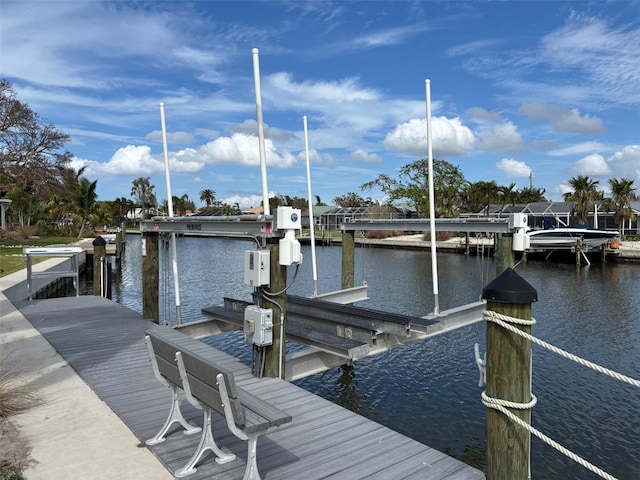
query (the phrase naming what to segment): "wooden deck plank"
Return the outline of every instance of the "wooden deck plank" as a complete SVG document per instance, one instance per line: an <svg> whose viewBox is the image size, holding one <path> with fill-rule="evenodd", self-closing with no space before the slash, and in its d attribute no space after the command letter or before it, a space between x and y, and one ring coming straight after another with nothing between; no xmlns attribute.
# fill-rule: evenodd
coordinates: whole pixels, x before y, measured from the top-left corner
<svg viewBox="0 0 640 480"><path fill-rule="evenodd" d="M250 369L236 358L168 327L155 325L123 306L98 297L82 296L16 303L16 307L45 337L94 391L129 427L140 440L149 439L160 429L169 411L171 391L154 378L143 336L148 329L161 328L205 357L213 359L235 373L236 383L248 392L269 402L293 416L293 422L274 429L259 440L258 464L264 480L347 478L353 480L368 478L393 479L414 478L437 479L445 478L468 479L484 478L482 472L291 384L277 379L257 379L250 374ZM214 415L212 419L215 438L223 450L236 453L237 459L225 465L218 465L210 455L199 465L196 473L188 478L195 480L214 477L218 480L242 478L246 460L246 443L230 433L222 416ZM150 449L169 470L174 471L185 464L194 451L199 440L199 434L186 436L177 427L168 434L165 442ZM183 414L192 423L202 426L202 412L182 400Z"/></svg>

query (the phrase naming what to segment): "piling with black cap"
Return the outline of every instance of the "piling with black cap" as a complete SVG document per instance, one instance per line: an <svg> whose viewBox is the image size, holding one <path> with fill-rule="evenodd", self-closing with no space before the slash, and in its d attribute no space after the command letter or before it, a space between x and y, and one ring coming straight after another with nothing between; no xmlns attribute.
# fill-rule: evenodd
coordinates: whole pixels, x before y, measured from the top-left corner
<svg viewBox="0 0 640 480"><path fill-rule="evenodd" d="M102 296L102 287L103 283L102 278L102 267L106 253L106 241L102 236L98 236L92 241L93 249L93 290L95 296Z"/></svg>
<svg viewBox="0 0 640 480"><path fill-rule="evenodd" d="M159 251L158 247L159 239L159 234L155 231L146 231L142 233L141 243L142 263L142 302L143 318L159 323Z"/></svg>
<svg viewBox="0 0 640 480"><path fill-rule="evenodd" d="M491 321L487 321L486 395L491 398L527 405L531 400L531 342ZM488 408L486 424L487 448L487 480L526 480L529 476L530 435L528 431L516 424L505 415L494 408ZM509 267L484 288L483 297L487 302L487 311L492 311L505 316L527 321L531 320L531 304L538 300L536 290L517 273ZM530 409L508 409L517 417L530 424ZM506 322L526 333L531 333L531 325Z"/></svg>

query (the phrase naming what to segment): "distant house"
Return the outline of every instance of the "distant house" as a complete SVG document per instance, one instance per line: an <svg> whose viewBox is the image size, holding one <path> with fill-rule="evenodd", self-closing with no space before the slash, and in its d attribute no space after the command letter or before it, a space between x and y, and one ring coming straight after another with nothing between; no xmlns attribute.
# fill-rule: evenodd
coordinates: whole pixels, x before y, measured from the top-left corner
<svg viewBox="0 0 640 480"><path fill-rule="evenodd" d="M339 230L344 223L351 223L356 221L376 219L399 219L416 218L417 216L415 211L407 207L401 207L395 206L374 204L360 207L331 207L319 215L319 227L324 231L328 231ZM314 218L316 215L315 206L314 208Z"/></svg>
<svg viewBox="0 0 640 480"><path fill-rule="evenodd" d="M462 218L479 218L483 217L506 218L512 213L527 213L529 228L543 228L551 226L557 227L565 225L569 226L577 223L577 218L571 213L576 202L534 202L534 203L503 205L490 205L488 209L484 208L478 212L461 214ZM592 228L613 229L619 228L614 219L615 212L605 210L600 202L589 202L587 225ZM631 203L632 210L636 216L635 220L626 221L622 232L640 234L640 228L638 215L640 215L640 202L636 201Z"/></svg>

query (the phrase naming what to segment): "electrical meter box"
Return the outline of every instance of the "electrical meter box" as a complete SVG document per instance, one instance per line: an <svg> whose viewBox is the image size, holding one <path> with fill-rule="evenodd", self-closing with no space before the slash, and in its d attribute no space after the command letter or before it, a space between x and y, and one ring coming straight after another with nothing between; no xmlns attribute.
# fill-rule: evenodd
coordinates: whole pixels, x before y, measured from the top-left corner
<svg viewBox="0 0 640 480"><path fill-rule="evenodd" d="M270 281L270 258L268 250L255 250L253 251L245 251L244 270L244 280L246 284L257 287L260 286L269 285Z"/></svg>
<svg viewBox="0 0 640 480"><path fill-rule="evenodd" d="M301 222L301 211L302 210L287 206L282 206L277 208L276 215L276 228L279 230L301 230L302 227Z"/></svg>
<svg viewBox="0 0 640 480"><path fill-rule="evenodd" d="M273 341L273 313L271 309L264 309L254 305L250 305L245 308L244 315L244 332L245 340L259 346L271 345Z"/></svg>
<svg viewBox="0 0 640 480"><path fill-rule="evenodd" d="M514 213L509 216L509 221L508 226L512 229L525 228L528 226L528 222L527 215L523 213Z"/></svg>

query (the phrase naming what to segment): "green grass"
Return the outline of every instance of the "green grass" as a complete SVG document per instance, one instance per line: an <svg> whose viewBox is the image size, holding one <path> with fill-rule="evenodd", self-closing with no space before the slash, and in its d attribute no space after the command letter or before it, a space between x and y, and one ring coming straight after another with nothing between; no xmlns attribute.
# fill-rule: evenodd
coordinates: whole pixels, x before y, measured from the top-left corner
<svg viewBox="0 0 640 480"><path fill-rule="evenodd" d="M0 241L0 277L16 272L26 267L26 255L23 254L23 248L30 247L41 247L53 245L67 244L76 242L79 239L72 237L44 237L42 238L33 238L25 239ZM46 260L46 257L34 257L34 264Z"/></svg>

